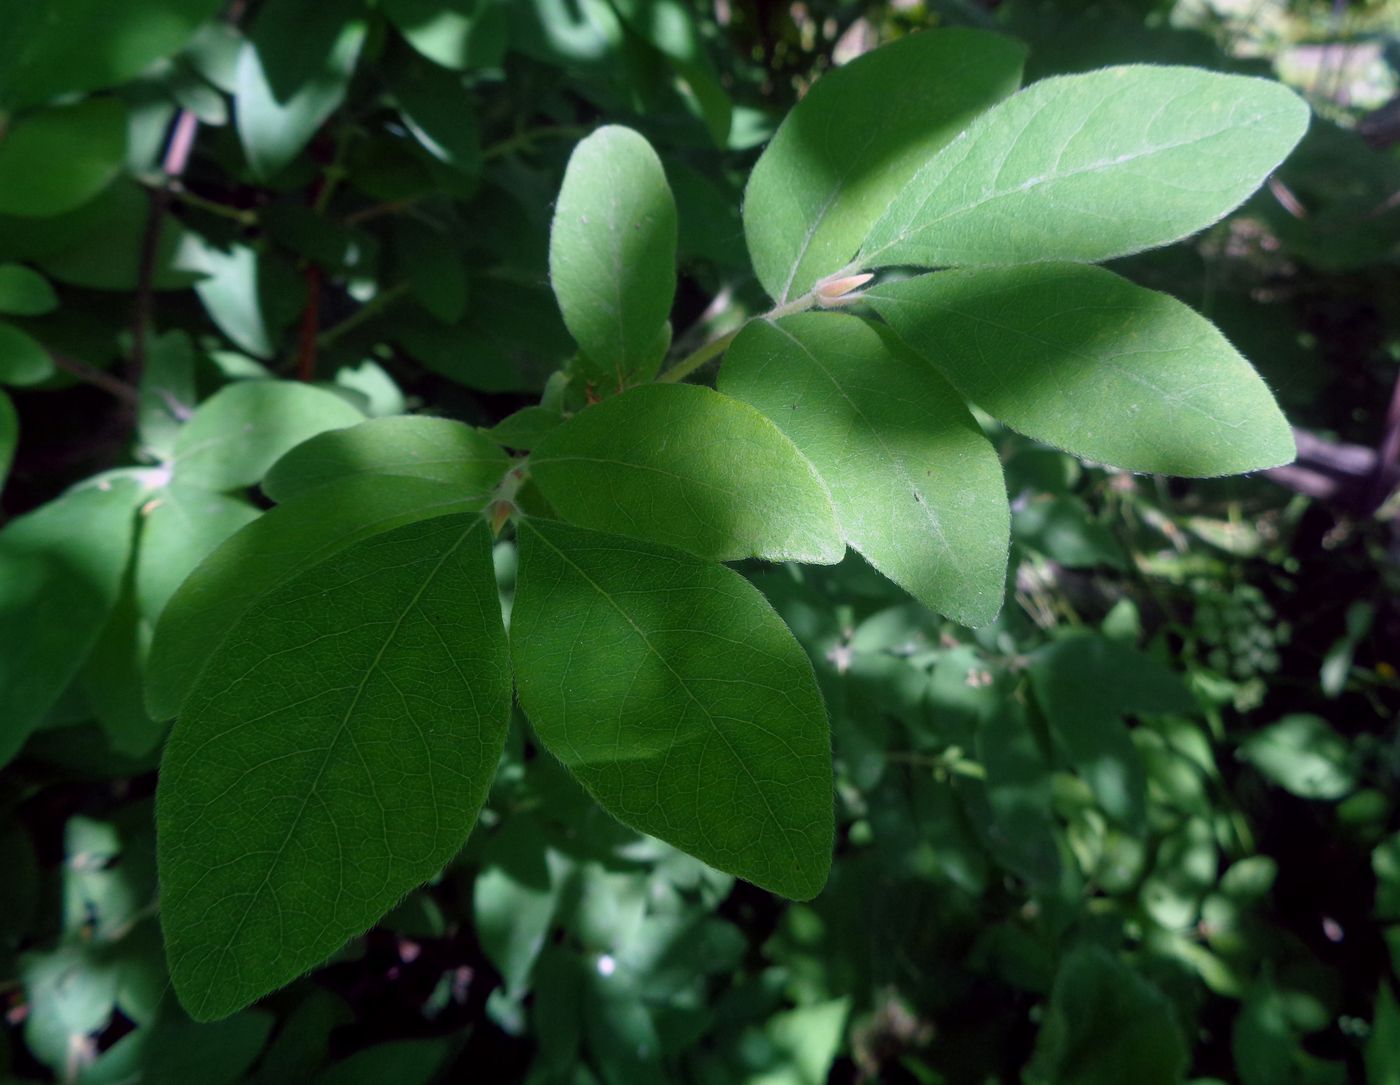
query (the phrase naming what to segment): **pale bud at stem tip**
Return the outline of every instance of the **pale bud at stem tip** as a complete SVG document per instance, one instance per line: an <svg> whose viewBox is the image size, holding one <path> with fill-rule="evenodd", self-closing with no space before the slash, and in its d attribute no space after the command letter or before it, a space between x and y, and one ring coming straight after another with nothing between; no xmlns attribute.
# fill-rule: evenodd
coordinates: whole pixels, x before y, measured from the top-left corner
<svg viewBox="0 0 1400 1085"><path fill-rule="evenodd" d="M851 293L874 278L874 273L860 273L826 280L817 284L813 292L819 305L823 307L829 307L842 304L855 299L850 297Z"/></svg>

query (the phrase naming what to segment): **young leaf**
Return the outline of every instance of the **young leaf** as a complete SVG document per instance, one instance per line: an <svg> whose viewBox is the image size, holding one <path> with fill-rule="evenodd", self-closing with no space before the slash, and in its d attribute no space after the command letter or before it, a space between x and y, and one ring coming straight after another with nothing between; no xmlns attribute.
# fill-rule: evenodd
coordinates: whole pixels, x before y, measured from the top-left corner
<svg viewBox="0 0 1400 1085"><path fill-rule="evenodd" d="M805 900L820 891L828 872L833 837L832 772L826 715L807 656L759 592L734 572L668 548L532 518L519 523L520 571L512 618L511 648L522 706L541 739L609 813L636 829L653 834L718 868L785 896Z"/></svg>
<svg viewBox="0 0 1400 1085"><path fill-rule="evenodd" d="M1008 504L998 456L956 394L928 365L860 319L837 313L813 313L750 323L726 354L718 388L758 408L781 428L812 462L828 485L846 541L881 571L929 607L968 625L982 625L996 617L1004 592L1009 526Z"/></svg>
<svg viewBox="0 0 1400 1085"><path fill-rule="evenodd" d="M951 29L914 34L881 47L824 76L792 110L750 174L743 206L744 228L753 265L764 288L780 304L806 293L819 279L845 266L880 216L926 162L960 132L975 115L1017 89L1025 53L1023 47L1006 38L973 30Z"/></svg>
<svg viewBox="0 0 1400 1085"><path fill-rule="evenodd" d="M259 599L239 619L192 694L166 748L156 797L162 920L174 988L190 1015L203 1022L226 1016L311 968L382 916L404 893L440 870L466 839L485 797L503 746L510 707L509 661L490 553L490 531L479 515L463 514L416 523L358 541Z"/></svg>
<svg viewBox="0 0 1400 1085"><path fill-rule="evenodd" d="M479 499L481 504L509 469L509 458L477 429L449 419L421 416L401 416L373 420L343 429L325 431L293 448L272 466L263 480L262 490L280 504L327 484L358 475L396 475L432 479L452 486L464 500Z"/></svg>
<svg viewBox="0 0 1400 1085"><path fill-rule="evenodd" d="M0 533L0 643L6 646L0 654L0 766L12 759L82 666L116 602L134 536L136 508L142 494L138 485L128 479L73 491L31 513L9 522Z"/></svg>
<svg viewBox="0 0 1400 1085"><path fill-rule="evenodd" d="M181 585L164 608L154 635L147 675L147 706L154 717L164 720L177 714L210 658L216 654L223 639L260 595L315 566L355 541L423 519L464 511L464 504L454 489L428 479L367 477L331 484L265 513L209 555Z"/></svg>
<svg viewBox="0 0 1400 1085"><path fill-rule="evenodd" d="M50 312L58 306L58 299L52 287L43 276L29 268L19 264L1 264L0 269L0 313L21 316L39 316Z"/></svg>
<svg viewBox="0 0 1400 1085"><path fill-rule="evenodd" d="M810 462L774 424L750 406L700 386L651 383L588 408L537 442L528 467L541 492L563 518L585 527L654 540L722 561L751 557L831 564L845 552L829 492Z"/></svg>
<svg viewBox="0 0 1400 1085"><path fill-rule="evenodd" d="M1249 196L1300 141L1310 119L1307 104L1278 82L1182 67L1141 65L1116 67L1041 81L984 113L914 177L870 231L855 262L865 267L894 266L992 265L1050 260L1099 261L1170 243L1215 223Z"/></svg>
<svg viewBox="0 0 1400 1085"><path fill-rule="evenodd" d="M1083 457L1135 471L1192 476L1215 476L1257 470L1288 462L1295 456L1291 431L1262 380L1213 325L1176 299L1138 286L1100 268L1074 264L1043 265L946 271L871 288L865 296L909 346L937 367L964 396L1020 432Z"/></svg>
<svg viewBox="0 0 1400 1085"><path fill-rule="evenodd" d="M42 345L25 332L11 325L0 322L0 384L31 385L47 379L54 374L54 365L48 353Z"/></svg>
<svg viewBox="0 0 1400 1085"><path fill-rule="evenodd" d="M350 426L364 421L363 415L335 393L296 382L249 380L226 386L201 405L180 432L174 450L174 477L179 482L212 490L230 490L255 484L283 454L322 431Z"/></svg>
<svg viewBox="0 0 1400 1085"><path fill-rule="evenodd" d="M254 175L264 181L289 164L343 101L366 35L366 24L356 4L338 0L328 0L308 5L295 0L274 0L263 4L238 62L235 116L238 133Z"/></svg>
<svg viewBox="0 0 1400 1085"><path fill-rule="evenodd" d="M114 98L95 98L69 105L53 107L12 122L0 143L0 214L48 217L72 210L92 199L115 178L122 165L127 142L127 111L122 102Z"/></svg>
<svg viewBox="0 0 1400 1085"><path fill-rule="evenodd" d="M551 282L567 328L596 370L588 376L613 382L618 387L652 378L659 366L658 337L668 316L674 296L677 229L676 208L659 157L643 137L628 128L607 125L580 142L571 156L558 198L551 232L549 258Z"/></svg>

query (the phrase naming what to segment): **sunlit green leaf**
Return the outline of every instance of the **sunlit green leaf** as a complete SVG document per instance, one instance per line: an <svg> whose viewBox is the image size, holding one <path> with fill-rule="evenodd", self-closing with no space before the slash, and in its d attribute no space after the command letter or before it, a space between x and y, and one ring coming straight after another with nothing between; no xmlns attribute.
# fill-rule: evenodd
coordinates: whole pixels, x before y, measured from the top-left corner
<svg viewBox="0 0 1400 1085"><path fill-rule="evenodd" d="M454 489L426 479L363 477L333 483L270 511L238 532L200 564L165 606L152 644L147 687L147 706L155 717L166 720L177 713L210 658L257 597L322 562L355 541L422 519L463 511L466 507Z"/></svg>
<svg viewBox="0 0 1400 1085"><path fill-rule="evenodd" d="M911 348L931 362L966 397L1018 431L1086 458L1136 471L1211 477L1256 470L1288 462L1295 456L1291 432L1267 387L1213 325L1171 297L1135 285L1103 269L1076 264L1038 264L1034 266L943 271L867 290L871 303Z"/></svg>
<svg viewBox="0 0 1400 1085"><path fill-rule="evenodd" d="M1348 743L1323 718L1309 714L1291 714L1264 728L1245 737L1239 748L1239 756L1251 764L1263 775L1289 792L1304 798L1330 800L1342 798L1358 785Z"/></svg>
<svg viewBox="0 0 1400 1085"><path fill-rule="evenodd" d="M952 29L909 35L863 56L821 78L789 114L750 175L743 206L745 233L754 267L764 288L779 304L803 295L820 279L846 266L878 219L930 158L959 134L977 114L1017 88L1025 50L1011 40L978 31Z"/></svg>
<svg viewBox="0 0 1400 1085"><path fill-rule="evenodd" d="M296 382L270 381L244 381L227 386L202 404L179 433L174 449L174 476L177 482L213 490L230 490L255 484L284 453L321 432L362 423L363 415L334 393Z"/></svg>
<svg viewBox="0 0 1400 1085"><path fill-rule="evenodd" d="M639 387L586 409L537 443L528 463L532 477L559 515L579 525L662 542L717 560L757 557L833 563L845 551L828 489L810 463L775 425L748 404L695 385L655 384Z"/></svg>
<svg viewBox="0 0 1400 1085"><path fill-rule="evenodd" d="M1007 501L998 456L954 391L933 369L863 321L841 314L804 314L773 322L752 322L728 351L718 385L720 390L757 407L793 440L829 485L845 539L880 570L926 605L970 626L984 624L999 612L1004 588L1008 523Z"/></svg>
<svg viewBox="0 0 1400 1085"><path fill-rule="evenodd" d="M806 655L761 595L736 573L669 548L545 521L525 520L520 525L521 563L510 638L520 701L541 739L614 817L768 890L803 900L817 894L827 877L833 830L830 748L825 713Z"/></svg>
<svg viewBox="0 0 1400 1085"><path fill-rule="evenodd" d="M588 374L598 380L607 379L615 389L655 375L665 346L658 351L658 336L670 311L674 295L677 234L676 208L659 158L644 138L628 128L608 125L579 143L571 156L557 200L550 241L550 277L567 328L597 371Z"/></svg>
<svg viewBox="0 0 1400 1085"><path fill-rule="evenodd" d="M416 50L431 61L448 68L463 70L498 65L505 47L505 16L498 0L382 0L381 7L388 18Z"/></svg>
<svg viewBox="0 0 1400 1085"><path fill-rule="evenodd" d="M391 475L427 478L451 485L464 500L483 499L501 482L510 464L504 453L479 430L453 420L424 416L403 416L372 420L342 429L328 430L294 447L270 468L261 487L274 501L285 502L326 484L357 475Z"/></svg>
<svg viewBox="0 0 1400 1085"><path fill-rule="evenodd" d="M140 488L132 481L116 481L77 490L8 523L0 534L0 644L7 646L0 654L0 765L8 762L55 703L84 662L117 600L133 541Z"/></svg>
<svg viewBox="0 0 1400 1085"><path fill-rule="evenodd" d="M910 180L867 236L856 262L865 267L892 266L992 265L1050 260L1100 261L1175 241L1216 222L1251 194L1296 145L1309 123L1308 105L1280 83L1183 67L1138 65L1043 80L984 113Z"/></svg>
<svg viewBox="0 0 1400 1085"><path fill-rule="evenodd" d="M385 913L402 894L438 871L464 842L487 791L504 743L511 683L486 525L469 513L423 521L358 541L260 598L240 617L188 700L166 748L157 793L162 920L174 987L185 1007L200 1021L223 1017L314 966Z"/></svg>

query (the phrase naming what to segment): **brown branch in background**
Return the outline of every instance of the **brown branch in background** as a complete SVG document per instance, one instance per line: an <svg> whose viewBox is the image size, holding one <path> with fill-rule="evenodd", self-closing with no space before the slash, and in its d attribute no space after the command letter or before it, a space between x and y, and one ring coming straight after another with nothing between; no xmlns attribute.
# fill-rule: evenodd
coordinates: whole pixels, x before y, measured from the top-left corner
<svg viewBox="0 0 1400 1085"><path fill-rule="evenodd" d="M300 321L297 355L297 380L310 383L315 377L319 333L322 274L320 267L314 263L308 263L305 270L307 298Z"/></svg>
<svg viewBox="0 0 1400 1085"><path fill-rule="evenodd" d="M139 392L135 386L115 376L88 363L54 351L49 351L50 356L55 366L80 380L102 389L130 408L135 408L139 403Z"/></svg>
<svg viewBox="0 0 1400 1085"><path fill-rule="evenodd" d="M188 110L181 109L174 120L162 164L162 183L150 192L150 210L142 242L134 309L131 353L126 377L131 384L138 384L144 371L148 339L153 321L154 299L154 285L164 219L170 203L170 186L182 176L187 166L199 126L198 118Z"/></svg>

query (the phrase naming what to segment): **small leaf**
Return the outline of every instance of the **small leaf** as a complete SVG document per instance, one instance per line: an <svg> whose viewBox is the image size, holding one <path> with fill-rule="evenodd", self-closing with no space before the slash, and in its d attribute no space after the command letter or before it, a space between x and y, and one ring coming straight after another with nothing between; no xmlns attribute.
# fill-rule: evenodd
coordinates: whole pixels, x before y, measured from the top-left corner
<svg viewBox="0 0 1400 1085"><path fill-rule="evenodd" d="M2 492L13 460L19 437L19 418L12 401L4 391L0 388L0 490Z"/></svg>
<svg viewBox="0 0 1400 1085"><path fill-rule="evenodd" d="M115 481L73 491L31 513L10 521L0 533L0 643L6 646L0 654L0 765L7 764L62 694L85 661L117 601L132 546L140 488L132 481Z"/></svg>
<svg viewBox="0 0 1400 1085"><path fill-rule="evenodd" d="M628 128L607 125L578 144L571 156L558 198L551 232L549 257L551 281L565 323L584 354L598 367L589 376L612 381L617 388L653 377L662 359L655 346L671 309L676 281L677 219L675 205L659 157L643 137Z"/></svg>
<svg viewBox="0 0 1400 1085"><path fill-rule="evenodd" d="M1326 800L1340 799L1356 788L1357 782L1348 743L1320 717L1309 714L1291 714L1246 737L1241 743L1238 751L1240 758L1250 763L1264 776L1293 794L1303 798Z"/></svg>
<svg viewBox="0 0 1400 1085"><path fill-rule="evenodd" d="M202 260L207 273L194 287L215 325L240 349L259 358L269 359L277 352L283 327L295 313L286 302L297 295L284 290L287 266L266 250L260 252L248 246L236 244L224 251L210 248Z"/></svg>
<svg viewBox="0 0 1400 1085"><path fill-rule="evenodd" d="M845 552L829 492L812 465L776 426L752 407L704 387L651 383L588 408L537 442L528 467L541 492L563 518L585 527L649 539L720 561L755 557L831 564Z"/></svg>
<svg viewBox="0 0 1400 1085"><path fill-rule="evenodd" d="M191 695L166 747L156 796L162 920L174 988L196 1020L220 1019L312 968L387 912L404 893L440 870L465 841L485 797L503 746L509 713L509 666L486 525L477 515L465 514L416 523L358 541L257 600L239 619Z"/></svg>
<svg viewBox="0 0 1400 1085"><path fill-rule="evenodd" d="M119 174L126 153L127 117L125 105L115 98L96 98L69 105L52 107L12 122L0 143L0 214L45 217L68 212L91 200Z"/></svg>
<svg viewBox="0 0 1400 1085"><path fill-rule="evenodd" d="M296 0L272 0L263 4L238 62L235 101L237 131L254 174L260 179L266 180L291 163L343 101L367 32L357 4L338 0L326 0L308 5Z"/></svg>
<svg viewBox="0 0 1400 1085"><path fill-rule="evenodd" d="M1103 269L1075 264L1040 264L1035 266L944 271L869 289L864 296L915 352L932 362L964 396L1021 433L1090 459L1135 471L1194 476L1215 476L1263 469L1293 460L1292 432L1262 380L1213 325L1176 299L1138 286Z"/></svg>
<svg viewBox="0 0 1400 1085"><path fill-rule="evenodd" d="M424 479L363 477L326 486L263 514L209 555L179 587L162 612L154 635L147 675L147 706L154 717L164 720L176 715L211 657L254 600L289 579L322 562L352 542L426 518L464 511L463 502L451 488ZM146 591L157 594L148 580Z"/></svg>
<svg viewBox="0 0 1400 1085"><path fill-rule="evenodd" d="M925 163L956 136L981 111L1017 89L1025 50L1012 40L973 30L951 29L912 34L866 54L821 78L787 117L750 174L743 206L744 228L753 265L764 288L780 304L806 293L818 280L846 266L874 224Z"/></svg>
<svg viewBox="0 0 1400 1085"><path fill-rule="evenodd" d="M58 299L52 287L43 276L29 268L18 264L2 264L0 268L0 313L21 316L39 316L50 312L58 306Z"/></svg>
<svg viewBox="0 0 1400 1085"><path fill-rule="evenodd" d="M435 480L452 486L464 501L478 500L483 505L487 495L501 482L511 463L504 453L479 430L453 420L423 416L403 416L372 420L342 429L328 430L294 447L273 465L263 480L262 490L279 504L301 496L317 488L352 476L410 476Z"/></svg>
<svg viewBox="0 0 1400 1085"><path fill-rule="evenodd" d="M1012 264L1050 260L1101 261L1173 242L1215 223L1250 195L1299 142L1309 122L1308 106L1279 82L1181 67L1137 65L1043 80L987 111L915 175L868 233L856 262L863 267Z"/></svg>
<svg viewBox="0 0 1400 1085"><path fill-rule="evenodd" d="M363 415L335 393L296 382L251 380L228 385L202 404L181 430L175 444L174 473L176 481L213 490L230 490L255 484L284 453L321 432L362 423Z"/></svg>
<svg viewBox="0 0 1400 1085"><path fill-rule="evenodd" d="M564 421L561 412L539 405L533 405L522 408L507 416L485 432L489 438L504 447L526 451L531 449Z"/></svg>
<svg viewBox="0 0 1400 1085"><path fill-rule="evenodd" d="M497 0L381 0L381 9L414 49L433 62L449 69L464 70L497 66L501 61L506 40L505 14Z"/></svg>
<svg viewBox="0 0 1400 1085"><path fill-rule="evenodd" d="M970 626L984 624L997 616L1004 592L1009 516L998 456L956 394L936 372L868 324L845 314L811 314L750 323L728 351L719 380L719 389L758 408L791 438L829 485L845 540L881 571L928 606Z"/></svg>
<svg viewBox="0 0 1400 1085"><path fill-rule="evenodd" d="M391 72L387 81L389 90L398 104L402 118L422 147L437 159L469 175L479 174L482 164L479 128L475 117L476 99L463 83L463 78L436 65L416 59Z"/></svg>
<svg viewBox="0 0 1400 1085"><path fill-rule="evenodd" d="M519 527L520 571L512 618L511 643L521 705L542 740L610 814L715 866L782 895L805 900L820 891L829 869L833 832L830 744L825 712L807 656L758 591L732 571L663 547L545 521L524 520Z"/></svg>
<svg viewBox="0 0 1400 1085"><path fill-rule="evenodd" d="M0 383L24 386L39 383L51 377L55 371L54 364L45 348L25 332L9 324L0 323Z"/></svg>

